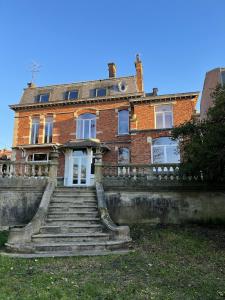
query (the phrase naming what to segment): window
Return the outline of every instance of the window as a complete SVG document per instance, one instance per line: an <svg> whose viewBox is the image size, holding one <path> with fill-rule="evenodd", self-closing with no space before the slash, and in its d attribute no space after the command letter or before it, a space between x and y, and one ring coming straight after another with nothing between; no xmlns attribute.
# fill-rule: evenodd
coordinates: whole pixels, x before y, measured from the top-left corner
<svg viewBox="0 0 225 300"><path fill-rule="evenodd" d="M106 88L98 88L90 90L90 97L102 97L106 96Z"/></svg>
<svg viewBox="0 0 225 300"><path fill-rule="evenodd" d="M47 116L45 120L45 128L44 143L52 143L52 139L53 127L53 116Z"/></svg>
<svg viewBox="0 0 225 300"><path fill-rule="evenodd" d="M66 100L69 100L78 99L78 90L73 90L66 92Z"/></svg>
<svg viewBox="0 0 225 300"><path fill-rule="evenodd" d="M33 117L32 121L31 130L31 134L30 143L33 144L38 144L39 131L40 119L39 117Z"/></svg>
<svg viewBox="0 0 225 300"><path fill-rule="evenodd" d="M49 100L49 93L44 93L46 94L39 94L36 99L36 102L48 102Z"/></svg>
<svg viewBox="0 0 225 300"><path fill-rule="evenodd" d="M27 160L30 161L48 161L49 159L48 155L49 156L47 153L36 153L32 154L28 155L28 156Z"/></svg>
<svg viewBox="0 0 225 300"><path fill-rule="evenodd" d="M171 139L172 138L167 137L163 137L161 138L160 138L153 140L152 145L152 162L157 164L158 163L179 163L180 161L180 155L178 146L178 142Z"/></svg>
<svg viewBox="0 0 225 300"><path fill-rule="evenodd" d="M124 134L128 134L129 132L129 111L127 110L120 110L118 113L118 134L120 135Z"/></svg>
<svg viewBox="0 0 225 300"><path fill-rule="evenodd" d="M130 161L130 153L129 148L119 148L118 151L118 163L121 164L128 164Z"/></svg>
<svg viewBox="0 0 225 300"><path fill-rule="evenodd" d="M80 115L77 120L77 131L76 133L77 139L85 139L96 138L96 116L93 114L88 113L86 114Z"/></svg>
<svg viewBox="0 0 225 300"><path fill-rule="evenodd" d="M155 106L155 127L156 129L165 128L171 128L173 125L173 120L172 105L158 105L160 106Z"/></svg>

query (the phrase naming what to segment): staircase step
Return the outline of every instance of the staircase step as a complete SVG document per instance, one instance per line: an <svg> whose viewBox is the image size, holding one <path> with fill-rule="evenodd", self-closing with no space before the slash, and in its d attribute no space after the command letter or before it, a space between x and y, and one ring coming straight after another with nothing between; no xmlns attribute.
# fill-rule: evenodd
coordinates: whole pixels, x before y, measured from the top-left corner
<svg viewBox="0 0 225 300"><path fill-rule="evenodd" d="M51 252L58 252L58 251L62 252L67 251L65 252L76 251L91 251L118 250L127 249L130 241L106 241L102 242L83 242L63 243L51 243L35 244L35 248L38 253Z"/></svg>
<svg viewBox="0 0 225 300"><path fill-rule="evenodd" d="M53 219L64 218L90 218L90 217L94 218L98 216L98 211L94 212L88 212L90 213L84 212L53 212L55 213L48 212L47 218Z"/></svg>
<svg viewBox="0 0 225 300"><path fill-rule="evenodd" d="M47 218L46 223L47 224L56 225L60 226L58 225L77 225L81 223L86 225L93 224L98 224L100 223L100 219L98 218L80 218L76 217L78 218Z"/></svg>
<svg viewBox="0 0 225 300"><path fill-rule="evenodd" d="M83 233L83 232L87 233L94 232L102 232L102 226L99 224L88 224L88 225L80 223L75 226L64 226L50 225L42 226L40 229L40 233L62 233Z"/></svg>
<svg viewBox="0 0 225 300"><path fill-rule="evenodd" d="M79 193L81 194L77 193L79 194L69 193L55 193L54 191L53 196L54 197L61 197L76 198L74 199L81 198L95 198L96 196L96 194L92 193Z"/></svg>
<svg viewBox="0 0 225 300"><path fill-rule="evenodd" d="M62 213L80 213L78 212L87 213L98 213L98 210L94 207L86 207L88 206L80 207L69 207L71 206L65 207L54 207L50 206L48 212L48 213L52 214L61 212Z"/></svg>
<svg viewBox="0 0 225 300"><path fill-rule="evenodd" d="M35 243L63 243L70 242L68 243L77 242L97 242L105 241L109 240L109 235L104 233L75 233L77 234L72 233L68 233L66 234L37 234L32 236L32 241Z"/></svg>

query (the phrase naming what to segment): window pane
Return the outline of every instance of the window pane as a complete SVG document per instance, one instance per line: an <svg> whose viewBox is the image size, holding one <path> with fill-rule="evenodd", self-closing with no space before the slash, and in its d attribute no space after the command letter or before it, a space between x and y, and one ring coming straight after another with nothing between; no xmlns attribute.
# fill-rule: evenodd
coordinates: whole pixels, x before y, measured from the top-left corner
<svg viewBox="0 0 225 300"><path fill-rule="evenodd" d="M82 139L83 133L83 120L79 119L77 119L77 139Z"/></svg>
<svg viewBox="0 0 225 300"><path fill-rule="evenodd" d="M90 137L90 124L89 120L84 120L84 137L82 138L86 139Z"/></svg>
<svg viewBox="0 0 225 300"><path fill-rule="evenodd" d="M34 154L33 159L35 161L47 161L47 154Z"/></svg>
<svg viewBox="0 0 225 300"><path fill-rule="evenodd" d="M159 129L159 128L163 128L163 114L161 113L157 113L156 116L156 128Z"/></svg>
<svg viewBox="0 0 225 300"><path fill-rule="evenodd" d="M163 163L165 162L164 151L164 147L162 146L156 147L158 146L154 146L153 149L153 163Z"/></svg>
<svg viewBox="0 0 225 300"><path fill-rule="evenodd" d="M119 111L119 124L118 133L121 134L125 134L129 133L129 111L127 110L121 110L123 111Z"/></svg>
<svg viewBox="0 0 225 300"><path fill-rule="evenodd" d="M96 121L95 120L91 120L91 138L95 138L96 136Z"/></svg>
<svg viewBox="0 0 225 300"><path fill-rule="evenodd" d="M122 164L126 164L129 163L130 159L129 154L129 149L127 148L119 148L118 153L118 163Z"/></svg>
<svg viewBox="0 0 225 300"><path fill-rule="evenodd" d="M155 112L159 112L172 111L172 106L170 105L158 105L160 106L155 106Z"/></svg>
<svg viewBox="0 0 225 300"><path fill-rule="evenodd" d="M69 91L68 94L68 100L73 99L77 99L78 97L78 90L72 90L74 91Z"/></svg>
<svg viewBox="0 0 225 300"><path fill-rule="evenodd" d="M173 126L172 117L172 113L170 112L165 112L165 128L171 128Z"/></svg>
<svg viewBox="0 0 225 300"><path fill-rule="evenodd" d="M39 117L35 117L32 119L31 134L31 144L36 144L38 143L39 131Z"/></svg>
<svg viewBox="0 0 225 300"><path fill-rule="evenodd" d="M48 102L49 100L49 94L40 94L39 97L39 102Z"/></svg>
<svg viewBox="0 0 225 300"><path fill-rule="evenodd" d="M101 97L106 96L106 89L104 88L100 88L102 89L97 89L97 97Z"/></svg>
<svg viewBox="0 0 225 300"><path fill-rule="evenodd" d="M167 146L166 149L167 161L165 162L170 163L179 163L180 161L180 155L178 151L178 147L174 146Z"/></svg>

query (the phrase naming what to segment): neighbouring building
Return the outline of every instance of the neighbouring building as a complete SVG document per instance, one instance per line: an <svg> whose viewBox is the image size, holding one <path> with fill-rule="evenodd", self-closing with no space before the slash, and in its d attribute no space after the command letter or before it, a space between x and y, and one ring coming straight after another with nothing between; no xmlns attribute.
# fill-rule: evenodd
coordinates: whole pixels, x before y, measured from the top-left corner
<svg viewBox="0 0 225 300"><path fill-rule="evenodd" d="M0 159L3 160L10 160L11 159L12 151L8 149L4 149L0 150Z"/></svg>
<svg viewBox="0 0 225 300"><path fill-rule="evenodd" d="M177 142L170 138L171 128L191 119L200 92L193 92L159 95L155 87L151 93L145 93L144 88L143 71L142 62L137 54L135 64L136 74L132 76L116 77L116 66L113 62L108 64L109 75L107 79L73 83L53 85L38 87L31 83L25 89L19 104L11 105L11 109L15 111L15 119L13 149L15 159L27 161L49 161L51 151L59 151L59 163L58 176L66 186L94 185L94 170L95 154L101 151L103 163L108 164L125 164L132 163L137 164L178 163L180 159Z"/></svg>
<svg viewBox="0 0 225 300"><path fill-rule="evenodd" d="M224 85L225 83L225 68L219 67L221 68L216 68L207 72L205 76L204 84L202 94L200 108L200 118L202 119L206 118L207 113L210 106L211 107L213 104L213 100L211 96L212 91L215 89L218 84Z"/></svg>

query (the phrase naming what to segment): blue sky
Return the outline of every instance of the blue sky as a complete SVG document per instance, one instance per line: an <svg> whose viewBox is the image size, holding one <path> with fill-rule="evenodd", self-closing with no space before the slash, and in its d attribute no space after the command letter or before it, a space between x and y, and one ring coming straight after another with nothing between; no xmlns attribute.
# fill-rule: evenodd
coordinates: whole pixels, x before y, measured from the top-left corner
<svg viewBox="0 0 225 300"><path fill-rule="evenodd" d="M144 69L145 91L151 91L153 87L158 87L159 94L194 91L202 89L205 72L210 69L220 66L225 66L225 0L141 0L137 1L125 0L88 0L77 1L73 0L0 0L0 126L0 147L10 147L12 143L13 123L13 113L9 110L8 105L18 103L24 88L31 78L29 67L33 59L42 65L41 70L36 79L37 85L43 85L72 82L98 79L107 77L107 62L116 62L118 76L135 74L134 61L136 53L140 53Z"/></svg>

